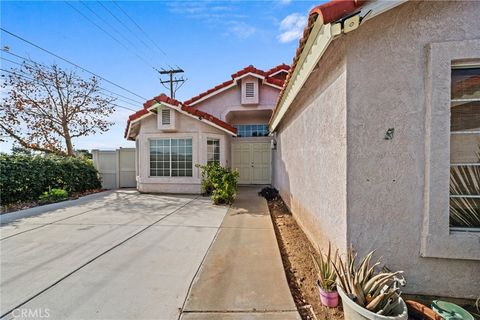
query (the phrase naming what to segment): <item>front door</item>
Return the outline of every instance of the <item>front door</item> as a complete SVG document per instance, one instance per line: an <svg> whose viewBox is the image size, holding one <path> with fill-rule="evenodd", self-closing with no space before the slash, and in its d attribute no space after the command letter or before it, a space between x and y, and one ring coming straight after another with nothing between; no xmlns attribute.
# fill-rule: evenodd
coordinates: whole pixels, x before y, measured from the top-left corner
<svg viewBox="0 0 480 320"><path fill-rule="evenodd" d="M239 184L271 184L271 149L270 142L234 142L232 145L232 168L238 170L239 174Z"/></svg>

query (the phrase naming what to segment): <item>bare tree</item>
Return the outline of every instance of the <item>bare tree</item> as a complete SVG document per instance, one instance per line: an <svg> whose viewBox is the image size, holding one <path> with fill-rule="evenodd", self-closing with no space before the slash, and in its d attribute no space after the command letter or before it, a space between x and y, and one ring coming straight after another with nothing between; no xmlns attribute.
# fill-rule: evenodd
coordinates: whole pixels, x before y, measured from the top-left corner
<svg viewBox="0 0 480 320"><path fill-rule="evenodd" d="M49 67L31 62L23 62L21 67L13 69L2 75L2 88L6 93L2 100L0 108L0 134L6 134L18 142L21 146L29 149L70 156L74 155L73 139L94 134L98 132L106 132L113 123L108 118L115 110L111 103L114 99L107 98L100 94L99 79L95 77L84 79L80 77L73 71L66 71L55 65Z"/></svg>

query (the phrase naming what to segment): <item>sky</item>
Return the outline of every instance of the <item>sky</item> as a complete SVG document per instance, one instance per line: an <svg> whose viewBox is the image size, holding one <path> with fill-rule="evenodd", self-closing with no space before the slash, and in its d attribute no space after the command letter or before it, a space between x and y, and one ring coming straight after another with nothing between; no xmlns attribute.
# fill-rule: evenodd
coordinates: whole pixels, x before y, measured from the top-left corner
<svg viewBox="0 0 480 320"><path fill-rule="evenodd" d="M229 79L231 74L250 64L265 70L281 63L291 63L310 9L323 1L298 1L288 0L266 1L233 1L46 1L0 1L1 27L125 88L128 92L104 81L101 86L135 101L119 97L115 104L135 110L141 109L144 101L167 91L159 82L159 75L155 69L179 67L186 72L182 75L188 79L175 95L177 99L183 101ZM127 118L134 111L118 108L110 119L116 123L108 132L75 139L74 144L76 149L112 149L120 147L134 147L134 143L125 140L123 136ZM10 52L47 65L55 63L69 70L76 70L79 76L89 78L89 74L2 31L0 35L1 48L8 46ZM9 152L13 140L9 139L0 145L0 151ZM9 69L16 66L2 58L0 62L2 69ZM23 61L2 51L1 57L19 62Z"/></svg>

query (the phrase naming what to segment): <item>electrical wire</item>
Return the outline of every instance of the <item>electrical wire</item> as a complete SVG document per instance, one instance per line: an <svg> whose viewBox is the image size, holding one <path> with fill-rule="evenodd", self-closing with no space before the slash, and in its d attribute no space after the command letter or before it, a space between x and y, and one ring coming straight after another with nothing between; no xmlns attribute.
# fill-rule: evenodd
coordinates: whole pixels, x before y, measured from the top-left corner
<svg viewBox="0 0 480 320"><path fill-rule="evenodd" d="M120 7L120 6L116 1L112 1L122 12L145 36L168 60L168 56L165 51L160 48L157 44L133 18L124 10ZM169 67L172 68L170 64L169 63Z"/></svg>
<svg viewBox="0 0 480 320"><path fill-rule="evenodd" d="M46 65L33 60L34 59L24 57L6 50L4 49L0 49L0 51L2 51L13 56L18 58L24 60L23 62L27 65L33 68L37 67L38 69L37 65L48 69L53 70L52 67ZM125 96L123 95L110 90L99 86L99 90L108 92L117 96L131 101L131 102L117 98L115 98L119 100L134 106L142 105L143 103ZM2 59L10 62L20 66L24 66L22 64L2 57L0 57ZM29 61L35 64L36 65L33 65L26 62Z"/></svg>
<svg viewBox="0 0 480 320"><path fill-rule="evenodd" d="M26 39L7 30L0 26L0 30L16 38L49 54L55 57L76 67L79 69L91 74L103 80L108 83L117 87L143 100L148 100L148 99L137 94L132 91L105 78L69 60L60 56L60 55L54 53Z"/></svg>
<svg viewBox="0 0 480 320"><path fill-rule="evenodd" d="M30 81L33 81L39 83L39 81L35 79L25 75L24 73L19 72L15 72L1 68L0 67L0 71L6 72L14 75L19 76L26 79ZM119 108L125 109L131 111L138 111L127 107L121 106L112 102L110 102L108 103ZM3 57L2 59L4 59Z"/></svg>

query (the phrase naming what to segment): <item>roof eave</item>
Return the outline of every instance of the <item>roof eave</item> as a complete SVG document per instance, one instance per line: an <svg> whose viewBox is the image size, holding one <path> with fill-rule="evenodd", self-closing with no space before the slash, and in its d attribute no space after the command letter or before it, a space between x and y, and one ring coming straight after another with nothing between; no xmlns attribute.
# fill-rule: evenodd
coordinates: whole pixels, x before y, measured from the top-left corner
<svg viewBox="0 0 480 320"><path fill-rule="evenodd" d="M270 121L270 133L275 130L292 102L305 82L317 63L332 40L334 35L332 35L331 28L331 24L324 25L323 20L321 16L317 16L311 31L293 72L288 79L282 95L281 95Z"/></svg>
<svg viewBox="0 0 480 320"><path fill-rule="evenodd" d="M327 19L333 19L333 16L326 19L319 13L326 13L314 7L309 16L311 18L316 15L311 31L307 36L306 43L301 52L297 62L293 64L282 91L269 123L270 132L274 132L296 96L327 48L334 38L342 34L341 25ZM393 0L389 1L372 1L367 3L359 9L360 13L363 17L361 24L370 19L392 9L409 0ZM317 50L317 53L313 52L313 56L306 59L309 54L312 54L311 50ZM343 7L345 4L340 1L330 1L339 3ZM354 1L358 5L365 1ZM319 8L328 4L325 4L317 8Z"/></svg>

